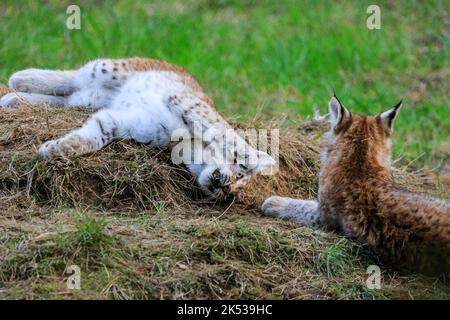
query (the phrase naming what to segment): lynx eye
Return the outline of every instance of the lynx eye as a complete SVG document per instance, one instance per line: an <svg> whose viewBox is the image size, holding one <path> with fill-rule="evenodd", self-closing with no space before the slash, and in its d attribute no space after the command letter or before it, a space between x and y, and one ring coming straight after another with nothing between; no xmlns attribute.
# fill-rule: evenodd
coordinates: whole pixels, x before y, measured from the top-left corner
<svg viewBox="0 0 450 320"><path fill-rule="evenodd" d="M238 173L236 177L237 179L241 179L245 176L241 173Z"/></svg>
<svg viewBox="0 0 450 320"><path fill-rule="evenodd" d="M239 166L242 170L247 171L248 170L248 166L241 164L239 164Z"/></svg>

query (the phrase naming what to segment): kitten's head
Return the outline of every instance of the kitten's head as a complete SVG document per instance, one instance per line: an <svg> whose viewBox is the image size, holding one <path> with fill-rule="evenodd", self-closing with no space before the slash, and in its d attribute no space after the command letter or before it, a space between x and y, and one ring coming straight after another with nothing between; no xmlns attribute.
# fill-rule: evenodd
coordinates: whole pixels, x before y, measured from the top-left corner
<svg viewBox="0 0 450 320"><path fill-rule="evenodd" d="M246 155L241 157L237 157L233 164L221 164L223 165L212 164L208 165L203 169L198 178L198 183L203 192L209 200L224 200L244 187L252 178L258 174L267 172L273 169L276 163L271 156L264 152L256 150L252 150Z"/></svg>
<svg viewBox="0 0 450 320"><path fill-rule="evenodd" d="M236 192L243 188L253 177L259 174L265 174L269 175L272 174L276 164L276 162L270 155L265 152L251 148L243 154L237 154L231 169L233 173L231 192Z"/></svg>
<svg viewBox="0 0 450 320"><path fill-rule="evenodd" d="M324 166L328 164L341 165L352 163L362 166L366 164L373 166L387 167L390 161L391 139L390 139L393 129L393 122L399 112L402 102L401 100L397 105L378 115L371 116L352 114L335 96L329 101L330 129L324 136L324 151L322 155L322 165ZM352 170L358 170L357 166Z"/></svg>

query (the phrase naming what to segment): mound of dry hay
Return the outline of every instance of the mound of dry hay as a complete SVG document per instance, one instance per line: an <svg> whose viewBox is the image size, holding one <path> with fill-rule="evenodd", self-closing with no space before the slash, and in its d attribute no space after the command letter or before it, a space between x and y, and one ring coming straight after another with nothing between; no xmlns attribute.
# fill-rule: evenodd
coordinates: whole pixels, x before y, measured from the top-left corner
<svg viewBox="0 0 450 320"><path fill-rule="evenodd" d="M147 147L127 141L118 141L98 152L73 158L69 160L59 160L43 161L37 157L37 150L42 142L60 136L83 123L90 113L84 110L37 107L24 104L16 108L2 109L0 115L0 199L3 203L2 207L9 207L13 204L19 208L26 208L31 201L52 206L71 206L79 208L94 207L101 209L128 211L151 209L156 202L166 202L176 206L196 205L199 193L193 186L194 181L190 174L182 167L171 165L169 152ZM253 180L242 193L237 196L235 203L254 208L259 206L265 197L275 194L305 197L313 197L317 189L318 154L319 150L318 145L294 128L280 129L280 171L274 176L260 176ZM245 127L262 127L261 123L245 123ZM264 127L278 127L279 123L264 123Z"/></svg>
<svg viewBox="0 0 450 320"><path fill-rule="evenodd" d="M265 197L274 194L313 198L317 189L317 178L319 149L315 139L308 138L308 132L314 135L320 126L316 123L302 123L300 128L286 128L283 121L240 123L242 127L280 128L280 173L271 177L259 176L231 205L202 205L196 201L196 191L192 189L193 178L183 168L172 165L167 152L124 141L117 142L94 154L76 157L67 161L43 161L37 158L36 151L42 142L61 135L82 123L90 115L87 111L72 109L51 109L21 105L18 109L0 109L0 232L3 236L0 245L0 284L6 297L23 298L167 298L256 298L372 298L387 291L386 297L421 297L435 287L435 280L417 282L411 278L398 278L389 273L382 281L389 290L367 292L365 287L366 265L374 263L365 256L364 248L332 234L317 232L276 219L254 215ZM61 277L67 265L83 265L83 289L68 292ZM432 183L403 172L397 172L400 183L416 190L432 190ZM439 287L431 296L448 297L448 289ZM103 210L71 210L71 206L81 209L94 206Z"/></svg>

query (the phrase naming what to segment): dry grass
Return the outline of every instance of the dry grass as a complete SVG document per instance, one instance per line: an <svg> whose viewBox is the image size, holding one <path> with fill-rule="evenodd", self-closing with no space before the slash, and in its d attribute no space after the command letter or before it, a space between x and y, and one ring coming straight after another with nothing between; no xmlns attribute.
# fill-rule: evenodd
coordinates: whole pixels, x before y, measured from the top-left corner
<svg viewBox="0 0 450 320"><path fill-rule="evenodd" d="M18 108L0 110L0 261L0 297L9 298L282 298L290 299L333 298L450 298L449 288L435 279L412 275L402 276L386 269L383 274L383 290L368 290L365 285L365 267L377 262L365 248L336 235L313 231L290 223L262 217L257 210L265 197L274 194L312 198L316 195L319 147L314 138L318 125L304 122L299 129L286 126L279 121L264 123L264 127L280 127L280 172L274 177L257 177L231 204L206 204L199 201L192 179L185 169L171 164L167 152L124 141L115 142L100 152L63 161L41 161L36 156L36 150L42 142L62 134L83 122L90 113L75 109L50 109L22 105ZM433 181L397 169L398 181L414 189L443 194ZM82 291L69 291L65 286L65 267L75 263L82 268ZM261 122L255 121L244 126L262 126Z"/></svg>
<svg viewBox="0 0 450 320"><path fill-rule="evenodd" d="M42 142L60 136L75 127L81 125L90 113L79 109L64 110L39 108L23 104L20 108L3 110L0 114L0 165L3 169L0 173L0 181L2 189L15 194L24 194L42 203L54 206L62 204L80 209L91 207L108 210L123 211L145 210L151 208L154 202L164 201L176 206L185 206L199 198L198 190L195 190L194 181L185 169L171 164L169 154L166 150L153 149L126 141L115 142L100 152L67 160L39 161L36 152ZM236 203L252 207L258 206L266 197L274 193L309 198L314 196L317 188L316 174L318 169L317 161L319 150L317 143L312 142L298 130L291 128L284 128L280 135L280 169L275 177L259 176L235 199ZM270 123L265 126L277 128L280 123ZM248 123L247 126L260 125L256 123Z"/></svg>

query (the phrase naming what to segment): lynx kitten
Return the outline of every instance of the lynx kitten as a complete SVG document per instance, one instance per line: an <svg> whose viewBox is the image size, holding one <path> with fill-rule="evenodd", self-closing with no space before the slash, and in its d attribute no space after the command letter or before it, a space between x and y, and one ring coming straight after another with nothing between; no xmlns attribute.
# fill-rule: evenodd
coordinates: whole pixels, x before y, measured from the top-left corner
<svg viewBox="0 0 450 320"><path fill-rule="evenodd" d="M70 71L29 69L17 72L9 79L9 85L15 92L3 96L0 101L0 107L13 106L22 99L34 104L45 104L64 107L79 106L100 109L82 126L57 139L45 142L39 149L39 155L44 158L65 157L97 151L116 139L131 139L153 147L174 147L170 137L177 130L184 129L191 134L192 139L200 139L204 149L213 149L224 140L214 136L208 141L203 140L203 135L197 137L193 127L198 126L204 130L213 129L221 137L228 133L226 145L217 147L224 149L229 158L214 155L204 162L185 163L189 171L194 175L199 186L210 199L221 199L242 187L253 176L274 165L275 161L266 153L255 149L247 144L219 114L215 109L213 102L205 93L197 81L181 67L158 60L139 58L127 59L99 59L88 63L79 69Z"/></svg>
<svg viewBox="0 0 450 320"><path fill-rule="evenodd" d="M368 244L385 261L410 268L433 272L450 272L450 203L443 200L406 191L394 183L390 168L390 154L392 125L402 103L377 116L363 116L350 113L334 96L329 103L331 129L324 137L324 149L322 155L322 164L319 179L319 201L293 199L273 196L267 199L262 206L262 211L268 215L294 220L302 224L339 232Z"/></svg>

